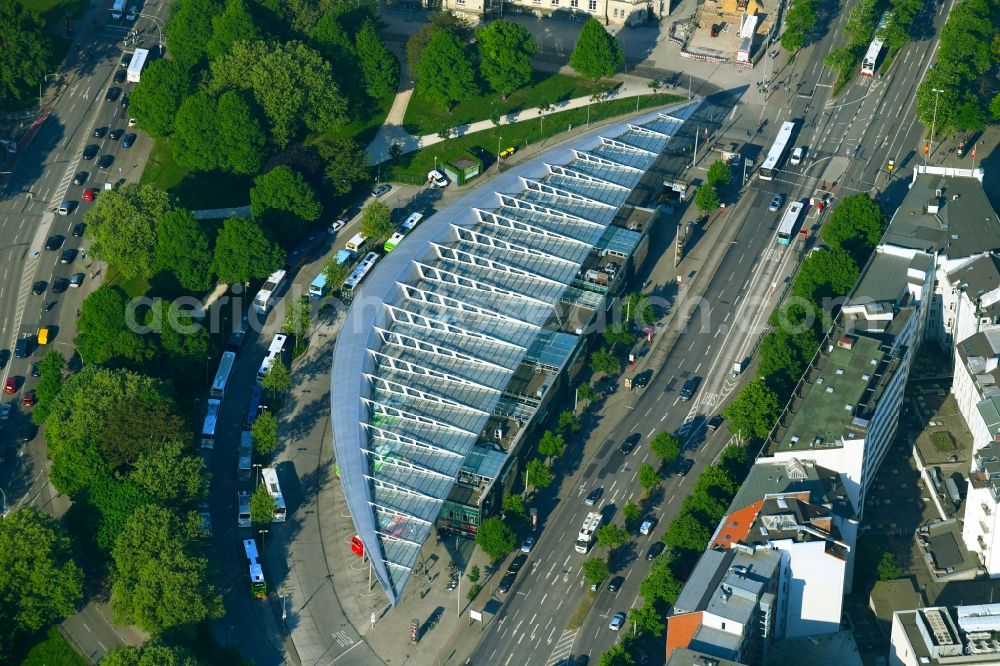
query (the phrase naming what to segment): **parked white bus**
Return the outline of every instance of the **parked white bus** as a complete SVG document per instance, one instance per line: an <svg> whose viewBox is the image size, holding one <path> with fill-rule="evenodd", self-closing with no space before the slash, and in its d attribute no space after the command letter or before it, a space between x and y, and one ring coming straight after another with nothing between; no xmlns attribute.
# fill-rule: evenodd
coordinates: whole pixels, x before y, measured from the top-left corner
<svg viewBox="0 0 1000 666"><path fill-rule="evenodd" d="M221 401L217 399L209 399L207 402L207 409L201 436L201 447L207 449L213 449L214 447L217 423Z"/></svg>
<svg viewBox="0 0 1000 666"><path fill-rule="evenodd" d="M285 522L286 518L286 506L281 491L277 476L276 469L268 467L261 470L262 479L268 493L275 500L275 509L273 518L274 522Z"/></svg>
<svg viewBox="0 0 1000 666"><path fill-rule="evenodd" d="M255 311L260 314L266 314L277 300L277 296L276 292L281 288L286 276L286 270L278 270L273 273L258 292L253 303Z"/></svg>
<svg viewBox="0 0 1000 666"><path fill-rule="evenodd" d="M269 347L267 355L262 362L257 374L257 379L258 383L263 380L269 370L276 360L282 359L287 336L283 334L276 334L273 339Z"/></svg>
<svg viewBox="0 0 1000 666"><path fill-rule="evenodd" d="M227 386L235 362L236 356L235 352L228 351L223 353L216 375L210 390L211 397L222 400L225 396Z"/></svg>
<svg viewBox="0 0 1000 666"><path fill-rule="evenodd" d="M880 38L880 34L888 21L890 16L890 12L885 12L882 16L876 28L873 40L870 44L863 58L860 73L866 76L874 76L878 63L879 58L884 48L884 44Z"/></svg>
<svg viewBox="0 0 1000 666"><path fill-rule="evenodd" d="M367 243L367 237L363 234L359 232L352 237L346 244L346 249L352 252L356 256L362 252Z"/></svg>
<svg viewBox="0 0 1000 666"><path fill-rule="evenodd" d="M127 81L131 83L139 83L142 70L147 60L149 53L147 49L136 48L134 52L126 73Z"/></svg>

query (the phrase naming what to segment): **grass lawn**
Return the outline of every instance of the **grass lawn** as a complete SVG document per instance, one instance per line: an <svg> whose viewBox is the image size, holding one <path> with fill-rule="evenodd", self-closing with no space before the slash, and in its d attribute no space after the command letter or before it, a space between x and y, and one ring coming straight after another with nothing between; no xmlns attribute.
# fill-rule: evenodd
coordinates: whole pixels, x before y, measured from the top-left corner
<svg viewBox="0 0 1000 666"><path fill-rule="evenodd" d="M247 205L249 201L249 191L252 181L252 177L220 172L202 172L192 171L177 164L173 159L168 139L158 139L155 143L140 181L143 184L153 184L176 196L182 206L190 210L222 208Z"/></svg>
<svg viewBox="0 0 1000 666"><path fill-rule="evenodd" d="M365 110L367 116L355 120L343 127L326 133L322 138L330 139L343 138L353 138L357 144L363 148L367 146L374 138L389 112L395 98L395 93L384 98L370 103ZM311 143L315 139L311 139L306 142Z"/></svg>
<svg viewBox="0 0 1000 666"><path fill-rule="evenodd" d="M472 122L489 119L495 107L501 115L580 97L585 97L615 87L618 83L610 80L596 83L580 78L554 73L534 71L530 85L514 93L502 102L497 94L487 92L460 103L450 112L416 93L412 96L404 118L404 129L416 136L435 134L444 127L451 128Z"/></svg>
<svg viewBox="0 0 1000 666"><path fill-rule="evenodd" d="M63 636L57 627L51 627L48 631L46 639L31 647L20 666L87 666L88 662L75 651Z"/></svg>
<svg viewBox="0 0 1000 666"><path fill-rule="evenodd" d="M434 165L436 157L440 161L447 161L465 152L471 152L483 160L485 169L495 162L498 138L502 137L502 147L514 146L520 149L528 145L567 131L571 128L583 129L587 121L587 107L581 107L544 116L544 134L540 133L540 119L531 119L443 141L418 151L406 154L383 165L384 180L414 183L423 183L426 179L426 174ZM636 111L635 97L592 104L589 118L594 122ZM664 106L684 100L684 96L668 94L640 96L640 109Z"/></svg>

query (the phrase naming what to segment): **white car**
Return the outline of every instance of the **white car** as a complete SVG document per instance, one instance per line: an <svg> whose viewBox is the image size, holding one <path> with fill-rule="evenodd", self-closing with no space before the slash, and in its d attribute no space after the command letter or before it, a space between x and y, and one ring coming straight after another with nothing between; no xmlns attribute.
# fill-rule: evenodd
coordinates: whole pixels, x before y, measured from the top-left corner
<svg viewBox="0 0 1000 666"><path fill-rule="evenodd" d="M133 117L130 117L128 121L128 127L135 127L137 123L137 119Z"/></svg>
<svg viewBox="0 0 1000 666"><path fill-rule="evenodd" d="M328 227L327 233L332 236L334 235L347 224L345 220L338 220Z"/></svg>
<svg viewBox="0 0 1000 666"><path fill-rule="evenodd" d="M525 539L521 547L521 553L530 553L533 548L536 538L532 535L528 535Z"/></svg>
<svg viewBox="0 0 1000 666"><path fill-rule="evenodd" d="M804 147L796 147L793 151L790 161L791 165L799 165L803 159L804 153Z"/></svg>
<svg viewBox="0 0 1000 666"><path fill-rule="evenodd" d="M627 617L625 612L617 612L612 618L609 624L609 629L615 631L619 631L622 627Z"/></svg>
<svg viewBox="0 0 1000 666"><path fill-rule="evenodd" d="M443 188L447 186L449 182L441 172L437 170L432 170L427 173L429 183L430 181L434 187Z"/></svg>

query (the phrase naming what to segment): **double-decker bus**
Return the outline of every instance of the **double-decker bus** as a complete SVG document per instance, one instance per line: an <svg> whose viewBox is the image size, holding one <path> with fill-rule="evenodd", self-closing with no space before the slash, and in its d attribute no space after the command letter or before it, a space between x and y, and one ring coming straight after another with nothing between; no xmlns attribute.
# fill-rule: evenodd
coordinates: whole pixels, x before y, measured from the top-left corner
<svg viewBox="0 0 1000 666"><path fill-rule="evenodd" d="M880 38L880 34L889 19L890 14L887 10L882 16L876 28L874 37L867 50L862 60L860 73L865 76L874 76L878 61L883 49L884 45Z"/></svg>
<svg viewBox="0 0 1000 666"><path fill-rule="evenodd" d="M275 362L283 359L284 349L287 338L285 334L276 334L273 339L269 347L267 355L262 362L257 374L257 379L258 383L263 380L267 373Z"/></svg>
<svg viewBox="0 0 1000 666"><path fill-rule="evenodd" d="M263 389L258 386L254 386L251 396L244 424L244 430L251 430L261 410L261 403L263 396Z"/></svg>
<svg viewBox="0 0 1000 666"><path fill-rule="evenodd" d="M385 242L383 249L387 253L396 247L402 240L407 235L423 220L423 214L416 212L410 215L397 229L395 233Z"/></svg>
<svg viewBox="0 0 1000 666"><path fill-rule="evenodd" d="M779 165L783 159L787 150L795 125L793 121L787 121L782 124L774 141L758 173L760 179L765 180L772 180L774 176L779 170Z"/></svg>
<svg viewBox="0 0 1000 666"><path fill-rule="evenodd" d="M221 404L221 400L215 399L209 399L207 402L207 409L201 436L201 448L213 449L215 440L217 423Z"/></svg>
<svg viewBox="0 0 1000 666"><path fill-rule="evenodd" d="M776 236L776 243L783 245L789 245L795 233L804 207L803 203L793 200L786 210L779 226Z"/></svg>
<svg viewBox="0 0 1000 666"><path fill-rule="evenodd" d="M225 397L226 390L236 357L235 353L231 351L226 351L222 355L218 369L210 390L211 397L221 400Z"/></svg>
<svg viewBox="0 0 1000 666"><path fill-rule="evenodd" d="M358 289L365 278L375 265L379 259L379 255L375 252L369 252L348 277L343 284L341 291L342 298L347 301L352 300L357 289Z"/></svg>
<svg viewBox="0 0 1000 666"><path fill-rule="evenodd" d="M278 270L270 275L265 283L258 292L254 299L253 304L255 311L260 314L267 314L270 309L278 298L276 292L281 288L286 276L286 270Z"/></svg>
<svg viewBox="0 0 1000 666"><path fill-rule="evenodd" d="M268 493L275 500L275 508L273 518L274 522L285 522L286 518L286 506L281 491L277 476L276 469L271 467L261 469L261 474L262 480Z"/></svg>
<svg viewBox="0 0 1000 666"><path fill-rule="evenodd" d="M358 256L364 249L367 243L368 239L365 235L359 232L352 237L346 244L346 249L351 252L354 256Z"/></svg>
<svg viewBox="0 0 1000 666"><path fill-rule="evenodd" d="M248 561L249 569L249 577L251 596L258 599L263 599L267 597L267 588L259 558L256 543L254 539L244 539L243 543L246 557Z"/></svg>

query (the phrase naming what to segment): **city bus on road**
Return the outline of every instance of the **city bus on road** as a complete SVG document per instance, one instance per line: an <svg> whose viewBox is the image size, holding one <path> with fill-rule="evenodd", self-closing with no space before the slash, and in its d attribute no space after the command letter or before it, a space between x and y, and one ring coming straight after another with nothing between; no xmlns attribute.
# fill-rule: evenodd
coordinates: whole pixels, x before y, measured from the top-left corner
<svg viewBox="0 0 1000 666"><path fill-rule="evenodd" d="M267 597L267 587L259 557L255 539L244 539L243 543L246 557L248 561L251 597L258 599L263 599Z"/></svg>
<svg viewBox="0 0 1000 666"><path fill-rule="evenodd" d="M226 390L236 357L235 353L231 351L223 352L217 372L210 390L210 397L222 400L225 396Z"/></svg>
<svg viewBox="0 0 1000 666"><path fill-rule="evenodd" d="M874 37L867 50L862 61L860 73L865 76L874 76L877 66L879 58L883 50L884 44L880 38L880 34L888 20L890 14L887 10L882 16L875 30Z"/></svg>
<svg viewBox="0 0 1000 666"><path fill-rule="evenodd" d="M363 234L359 232L352 237L345 245L346 249L351 252L354 256L358 256L364 249L367 243L367 237Z"/></svg>
<svg viewBox="0 0 1000 666"><path fill-rule="evenodd" d="M143 68L147 60L149 53L148 49L136 48L134 52L126 72L127 81L131 83L136 83L140 82L141 74Z"/></svg>
<svg viewBox="0 0 1000 666"><path fill-rule="evenodd" d="M281 288L286 276L286 270L278 270L271 274L265 283L255 297L253 303L255 311L259 314L267 314L270 309L278 299L277 291Z"/></svg>
<svg viewBox="0 0 1000 666"><path fill-rule="evenodd" d="M385 243L383 249L387 253L396 247L402 240L407 235L422 221L423 215L418 212L414 212L398 227L396 231Z"/></svg>
<svg viewBox="0 0 1000 666"><path fill-rule="evenodd" d="M774 176L779 170L779 166L783 159L788 148L795 125L793 121L787 121L782 124L774 141L759 171L759 178L762 180L772 180Z"/></svg>
<svg viewBox="0 0 1000 666"><path fill-rule="evenodd" d="M268 467L261 470L261 474L262 480L268 493L275 500L275 508L273 518L274 522L285 522L286 518L286 506L282 495L275 468Z"/></svg>
<svg viewBox="0 0 1000 666"><path fill-rule="evenodd" d="M776 242L781 245L789 245L796 232L804 206L802 202L797 201L793 201L786 210L778 229L776 236Z"/></svg>
<svg viewBox="0 0 1000 666"><path fill-rule="evenodd" d="M217 399L209 399L207 402L207 409L201 436L201 447L207 449L213 449L214 445L218 418L221 401Z"/></svg>
<svg viewBox="0 0 1000 666"><path fill-rule="evenodd" d="M379 258L378 254L370 251L352 272L345 281L341 290L341 296L346 301L352 300L356 291L377 262Z"/></svg>

